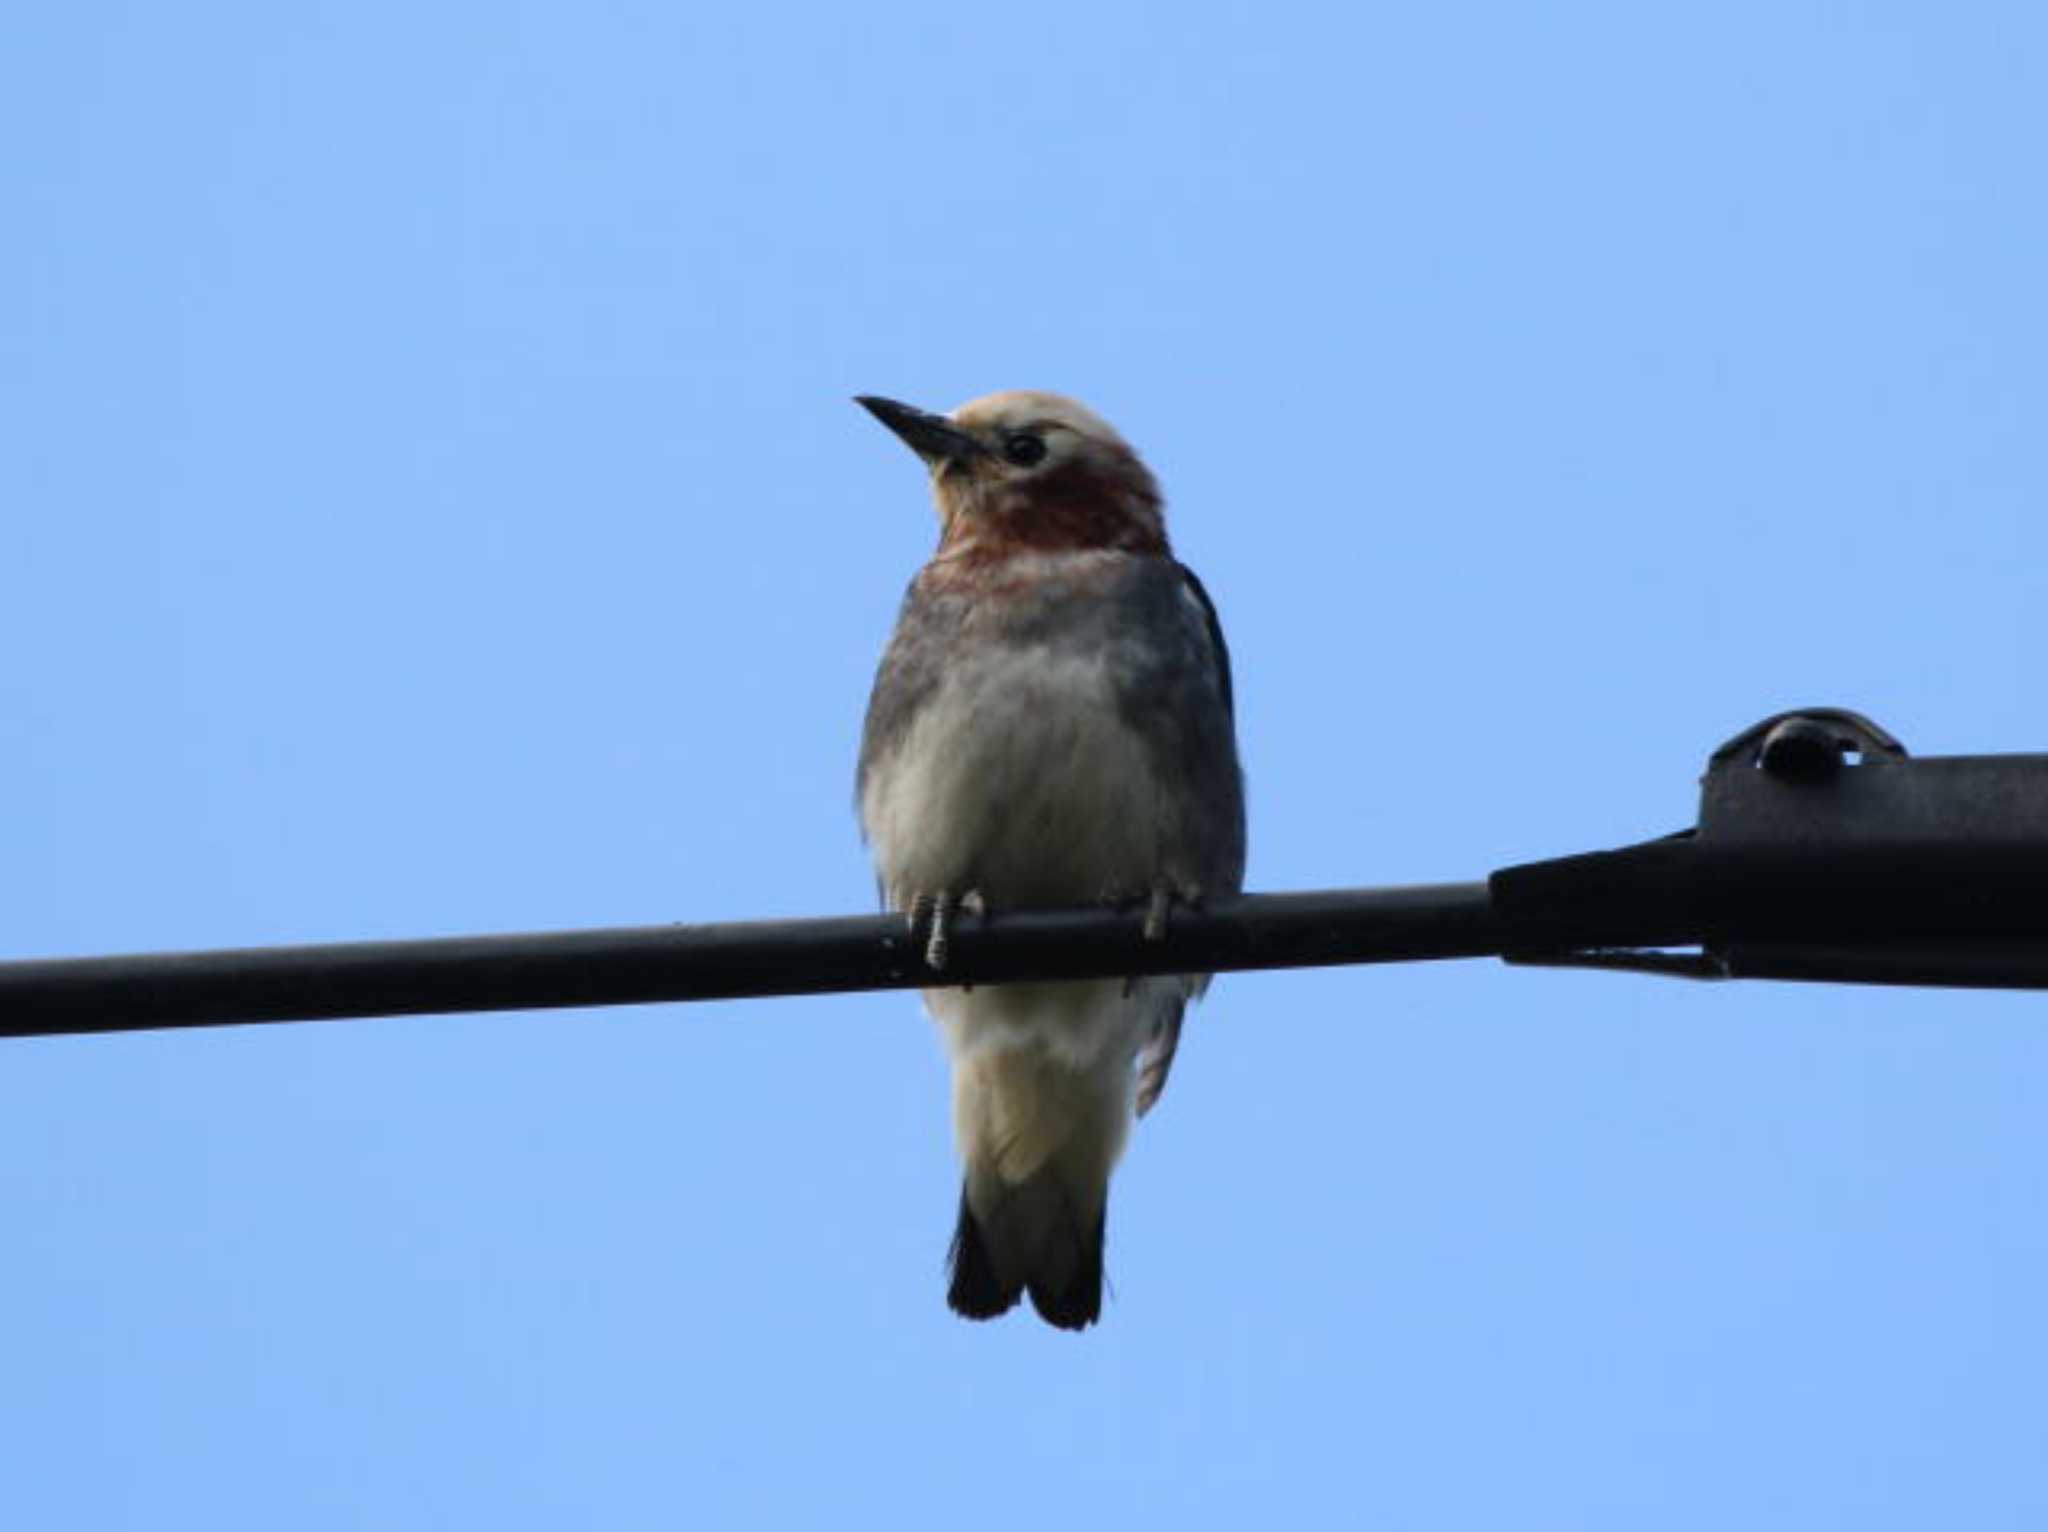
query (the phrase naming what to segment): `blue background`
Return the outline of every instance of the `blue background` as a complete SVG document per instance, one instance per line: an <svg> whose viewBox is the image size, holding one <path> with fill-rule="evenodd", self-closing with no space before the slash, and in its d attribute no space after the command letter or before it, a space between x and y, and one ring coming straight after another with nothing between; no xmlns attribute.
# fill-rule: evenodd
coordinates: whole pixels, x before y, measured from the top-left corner
<svg viewBox="0 0 2048 1532"><path fill-rule="evenodd" d="M0 953L22 956L859 911L872 893L849 810L851 762L874 658L933 529L915 464L846 399L867 390L943 407L1002 386L1084 397L1147 453L1234 640L1258 889L1453 879L1688 824L1705 751L1754 717L1801 702L1861 706L1924 752L2043 748L2048 22L2024 5L864 6L370 4L34 7L14 17L0 76L0 341ZM1106 1322L1079 1340L1024 1320L968 1327L940 1302L955 1187L937 1048L907 995L15 1042L0 1049L0 1520L21 1528L894 1525L989 1528L1124 1524L1679 1529L2048 1525L2047 1015L2038 996L1668 983L1469 963L1225 978L1116 1183Z"/></svg>

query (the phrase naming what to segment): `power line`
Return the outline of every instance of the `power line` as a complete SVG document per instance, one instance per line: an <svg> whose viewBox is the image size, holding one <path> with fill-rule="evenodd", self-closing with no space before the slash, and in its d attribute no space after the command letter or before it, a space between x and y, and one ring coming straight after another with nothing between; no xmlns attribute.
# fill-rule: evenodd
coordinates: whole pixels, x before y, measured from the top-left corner
<svg viewBox="0 0 2048 1532"><path fill-rule="evenodd" d="M1501 932L1485 883L1392 889L1244 896L1175 914L1162 941L1142 937L1143 914L1097 908L1024 912L956 922L945 972L931 972L903 917L894 915L703 925L679 925L0 963L0 1037L418 1013L725 999L972 983L1482 956L1498 951Z"/></svg>
<svg viewBox="0 0 2048 1532"><path fill-rule="evenodd" d="M1506 868L1479 882L1238 896L1175 913L1162 940L1144 938L1142 912L1090 908L967 915L956 924L944 972L926 967L921 944L900 915L649 927L0 963L0 1038L242 1023L733 998L933 986L1500 956L1512 961L1685 975L2048 988L2048 755L1913 758L1868 719L1829 709L1770 718L1722 747L1709 761L1696 828L1640 845Z"/></svg>

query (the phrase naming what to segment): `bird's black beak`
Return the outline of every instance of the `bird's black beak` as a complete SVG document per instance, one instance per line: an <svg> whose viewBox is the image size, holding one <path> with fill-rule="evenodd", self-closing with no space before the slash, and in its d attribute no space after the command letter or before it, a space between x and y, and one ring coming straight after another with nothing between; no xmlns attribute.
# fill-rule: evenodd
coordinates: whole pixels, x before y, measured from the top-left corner
<svg viewBox="0 0 2048 1532"><path fill-rule="evenodd" d="M979 441L944 417L890 399L873 396L855 396L857 402L936 470L946 463L961 462L985 454L988 449Z"/></svg>

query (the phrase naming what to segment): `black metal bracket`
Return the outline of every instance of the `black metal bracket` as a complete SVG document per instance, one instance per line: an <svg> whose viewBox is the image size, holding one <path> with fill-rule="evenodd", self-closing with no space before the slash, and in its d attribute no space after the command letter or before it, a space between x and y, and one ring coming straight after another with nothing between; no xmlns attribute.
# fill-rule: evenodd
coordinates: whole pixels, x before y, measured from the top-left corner
<svg viewBox="0 0 2048 1532"><path fill-rule="evenodd" d="M1914 758L1885 730L1853 711L1813 708L1774 715L1727 741L1708 758L1696 828L1643 845L1503 869L1489 880L1496 911L1516 936L1509 962L1632 970L1700 978L1744 977L1932 985L2048 988L2048 754Z"/></svg>

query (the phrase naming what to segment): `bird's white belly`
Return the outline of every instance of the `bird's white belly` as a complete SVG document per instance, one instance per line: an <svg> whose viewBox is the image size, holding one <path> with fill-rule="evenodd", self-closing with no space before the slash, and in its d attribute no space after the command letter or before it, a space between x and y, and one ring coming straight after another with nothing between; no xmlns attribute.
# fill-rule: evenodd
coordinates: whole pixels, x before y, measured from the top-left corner
<svg viewBox="0 0 2048 1532"><path fill-rule="evenodd" d="M957 666L923 710L890 760L874 773L863 796L862 813L891 904L901 908L919 893L978 893L996 920L1004 909L1140 896L1147 891L1160 865L1160 796L1153 757L1118 712L1108 656L1022 648L996 651ZM1004 985L926 991L926 1004L956 1062L1014 1049L1046 1052L1113 1099L1116 1124L1127 1116L1131 1061L1161 1010L1187 993L1183 980L1164 978ZM963 1145L973 1136L962 1122Z"/></svg>
<svg viewBox="0 0 2048 1532"><path fill-rule="evenodd" d="M950 672L889 761L873 774L863 798L863 816L891 902L900 905L912 894L977 890L991 909L1085 901L1111 895L1137 896L1148 888L1160 862L1160 797L1154 763L1143 742L1120 716L1105 654L1066 654L1036 646L1002 650L965 662Z"/></svg>

